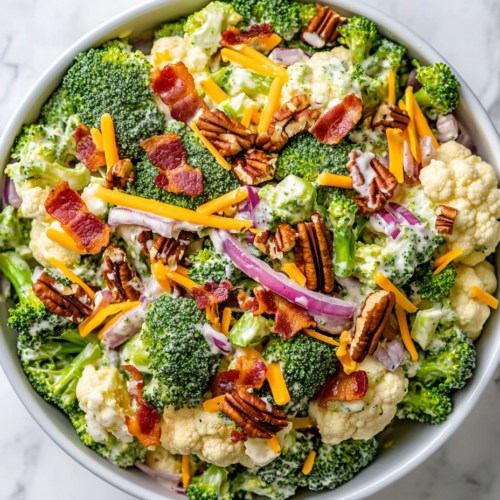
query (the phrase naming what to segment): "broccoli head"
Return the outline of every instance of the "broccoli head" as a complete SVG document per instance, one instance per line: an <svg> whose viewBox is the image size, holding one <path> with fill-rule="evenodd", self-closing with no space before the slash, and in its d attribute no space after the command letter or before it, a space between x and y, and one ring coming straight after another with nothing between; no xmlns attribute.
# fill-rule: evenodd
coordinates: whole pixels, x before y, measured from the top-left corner
<svg viewBox="0 0 500 500"><path fill-rule="evenodd" d="M402 401L398 404L397 417L403 419L415 420L424 423L436 424L445 421L453 408L450 398L444 393L435 387L426 387L421 383L415 380L410 380L407 394L405 396Z"/></svg>
<svg viewBox="0 0 500 500"><path fill-rule="evenodd" d="M72 120L72 116L76 114L76 108L74 103L68 96L63 88L59 87L52 95L49 99L43 106L40 115L39 122L45 125L50 125L64 129L67 124Z"/></svg>
<svg viewBox="0 0 500 500"><path fill-rule="evenodd" d="M297 135L290 140L281 151L277 162L276 179L281 180L291 174L313 182L317 179L318 175L324 172L332 173L340 175L350 175L345 166L348 161L348 156L351 150L358 146L344 138L338 145L327 145L322 143L310 133Z"/></svg>
<svg viewBox="0 0 500 500"><path fill-rule="evenodd" d="M369 465L375 458L378 448L378 443L374 438L367 440L355 440L351 439L344 441L337 445L331 445L319 442L317 448L317 452L311 472L307 475L300 474L299 483L302 486L306 486L310 489L316 491L326 488L333 489L349 481L363 468Z"/></svg>
<svg viewBox="0 0 500 500"><path fill-rule="evenodd" d="M164 37L178 36L183 37L185 33L184 29L186 22L187 18L183 17L173 21L166 22L157 27L154 31L154 41Z"/></svg>
<svg viewBox="0 0 500 500"><path fill-rule="evenodd" d="M193 132L189 131L184 124L177 122L171 122L166 129L166 133L170 132L179 135L186 151L188 164L195 168L199 168L203 174L204 191L202 195L194 197L183 194L173 194L157 187L154 181L158 171L148 159L138 162L136 169L137 178L135 182L127 187L129 193L143 198L147 198L190 209L194 209L241 186L233 173L222 168L207 149L203 147Z"/></svg>
<svg viewBox="0 0 500 500"><path fill-rule="evenodd" d="M210 378L216 373L221 357L212 353L207 342L200 332L201 327L206 321L204 313L197 309L197 302L192 298L176 297L165 294L154 300L147 313L140 337L151 358L150 369L153 375L153 379L144 390L144 397L161 412L165 405L173 405L177 410L185 405L192 407L200 402L209 385Z"/></svg>
<svg viewBox="0 0 500 500"><path fill-rule="evenodd" d="M416 270L414 278L411 283L410 289L410 294L418 294L422 300L438 301L440 299L449 297L451 288L454 286L457 273L454 264L450 263L442 272L436 275L434 274L431 266L421 266Z"/></svg>
<svg viewBox="0 0 500 500"><path fill-rule="evenodd" d="M135 366L138 370L140 372L144 374L151 374L150 366L151 360L148 353L145 349L143 341L140 335L136 335L123 344L120 350L120 360L122 366L127 364Z"/></svg>
<svg viewBox="0 0 500 500"><path fill-rule="evenodd" d="M27 258L31 255L28 245L29 245L31 225L31 220L23 218L20 209L16 210L11 206L7 206L0 214L0 251L10 250L14 250L22 256Z"/></svg>
<svg viewBox="0 0 500 500"><path fill-rule="evenodd" d="M326 383L327 377L335 371L337 359L336 354L336 347L299 332L290 340L274 334L265 347L262 354L267 363L280 362L284 378L290 394L291 401L281 408L289 415L295 414L300 411L307 408L307 403L322 386ZM267 395L270 391L266 381L261 391Z"/></svg>
<svg viewBox="0 0 500 500"><path fill-rule="evenodd" d="M345 25L338 27L338 30L341 35L339 39L340 43L346 44L351 51L355 60L361 65L381 43L381 38L374 22L361 16L356 16L348 19Z"/></svg>
<svg viewBox="0 0 500 500"><path fill-rule="evenodd" d="M231 500L234 496L230 491L230 484L228 480L228 473L227 469L214 465L210 465L203 473L201 476L192 477L191 485L187 488L186 493L189 500Z"/></svg>
<svg viewBox="0 0 500 500"><path fill-rule="evenodd" d="M132 51L130 45L123 41L109 42L99 49L92 49L79 55L63 80L63 90L74 103L82 123L90 128L95 127L100 128L100 121L103 113L109 113L113 119L120 157L136 160L144 157L145 153L139 142L162 132L165 117L157 108L154 102L149 77L152 67L140 51Z"/></svg>
<svg viewBox="0 0 500 500"><path fill-rule="evenodd" d="M443 63L436 63L429 66L419 66L417 73L417 80L422 84L422 88L416 92L414 96L418 104L424 113L432 120L436 120L440 114L447 114L452 112L459 104L459 92L460 84L455 76L447 65Z"/></svg>
<svg viewBox="0 0 500 500"><path fill-rule="evenodd" d="M84 283L91 287L95 287L99 289L102 289L106 287L106 283L102 271L102 253L95 255L85 255L81 257L80 261L71 267L72 272L78 276Z"/></svg>

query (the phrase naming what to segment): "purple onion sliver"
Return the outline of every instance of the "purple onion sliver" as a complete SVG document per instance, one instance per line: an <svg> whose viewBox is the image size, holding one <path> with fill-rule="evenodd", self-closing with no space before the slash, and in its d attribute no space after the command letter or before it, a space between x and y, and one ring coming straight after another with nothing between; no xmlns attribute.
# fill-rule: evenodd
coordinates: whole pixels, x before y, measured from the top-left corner
<svg viewBox="0 0 500 500"><path fill-rule="evenodd" d="M427 136L422 139L421 143L422 159L422 166L423 168L427 167L436 156L436 151L433 142L432 137Z"/></svg>
<svg viewBox="0 0 500 500"><path fill-rule="evenodd" d="M379 158L379 162L386 168L389 169L390 161L388 152L385 152L383 156Z"/></svg>
<svg viewBox="0 0 500 500"><path fill-rule="evenodd" d="M15 208L19 208L22 203L22 198L18 194L15 187L14 183L11 178L5 175L4 182L4 205L7 206L9 205Z"/></svg>
<svg viewBox="0 0 500 500"><path fill-rule="evenodd" d="M145 311L141 305L131 309L124 314L106 330L104 332L104 339L108 347L112 349L115 349L140 332L143 323L145 318Z"/></svg>
<svg viewBox="0 0 500 500"><path fill-rule="evenodd" d="M391 237L391 239L396 240L399 235L401 231L396 219L388 210L384 209L376 212L374 216L377 221L383 226L384 230L384 234Z"/></svg>
<svg viewBox="0 0 500 500"><path fill-rule="evenodd" d="M424 225L422 221L415 216L410 210L403 206L393 202L387 204L388 210L392 213L399 224L408 225L413 226Z"/></svg>
<svg viewBox="0 0 500 500"><path fill-rule="evenodd" d="M313 318L316 323L316 328L330 334L335 335L340 335L343 331L347 331L351 328L352 320L349 318L341 318L337 316L324 315L310 310L308 312Z"/></svg>
<svg viewBox="0 0 500 500"><path fill-rule="evenodd" d="M474 156L478 152L476 147L474 143L469 135L466 131L462 129L460 135L457 139L457 142L463 145L468 148L471 152Z"/></svg>
<svg viewBox="0 0 500 500"><path fill-rule="evenodd" d="M405 171L407 175L416 180L420 179L419 178L420 170L420 166L415 160L411 151L409 144L405 140L404 144L403 165Z"/></svg>
<svg viewBox="0 0 500 500"><path fill-rule="evenodd" d="M385 347L379 345L377 349L374 354L374 357L386 368L391 371L395 371L399 366L404 356L404 349L401 343L396 338L392 341L387 343Z"/></svg>
<svg viewBox="0 0 500 500"><path fill-rule="evenodd" d="M438 142L441 144L457 139L459 135L458 130L458 124L455 118L452 113L446 115L442 114L439 117L436 123L436 127L438 132L437 137Z"/></svg>
<svg viewBox="0 0 500 500"><path fill-rule="evenodd" d="M422 84L417 80L417 74L418 68L413 68L409 75L407 83L407 87L411 86L412 88L413 86L413 93L415 93L422 88Z"/></svg>
<svg viewBox="0 0 500 500"><path fill-rule="evenodd" d="M278 64L286 67L299 62L304 62L311 58L311 55L300 49L275 48L269 56L270 59Z"/></svg>
<svg viewBox="0 0 500 500"><path fill-rule="evenodd" d="M136 461L135 466L142 471L148 475L155 478L173 482L176 483L180 481L182 477L181 474L166 473L159 471L153 469L148 466L140 461Z"/></svg>
<svg viewBox="0 0 500 500"><path fill-rule="evenodd" d="M215 354L229 355L235 353L234 349L229 341L228 337L222 333L215 330L212 326L205 322L201 329L201 333L206 340L209 346L212 353Z"/></svg>

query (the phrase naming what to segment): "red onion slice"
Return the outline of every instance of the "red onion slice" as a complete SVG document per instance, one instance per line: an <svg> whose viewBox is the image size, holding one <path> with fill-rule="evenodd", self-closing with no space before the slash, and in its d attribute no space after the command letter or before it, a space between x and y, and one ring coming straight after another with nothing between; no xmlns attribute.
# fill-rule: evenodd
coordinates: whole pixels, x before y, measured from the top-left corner
<svg viewBox="0 0 500 500"><path fill-rule="evenodd" d="M22 198L18 194L15 187L14 182L7 176L5 176L4 181L4 189L3 193L4 199L4 205L7 206L9 205L15 208L19 208L22 203Z"/></svg>
<svg viewBox="0 0 500 500"><path fill-rule="evenodd" d="M410 86L414 87L413 88L413 93L415 93L422 88L422 84L417 80L417 74L418 68L414 67L416 68L413 68L409 75L407 83L407 87Z"/></svg>
<svg viewBox="0 0 500 500"><path fill-rule="evenodd" d="M148 475L155 478L173 482L178 483L182 478L181 474L167 473L155 470L151 468L145 464L139 461L136 461L135 466L142 471Z"/></svg>
<svg viewBox="0 0 500 500"><path fill-rule="evenodd" d="M140 332L144 321L146 312L142 305L142 304L127 311L115 322L106 330L103 333L105 341L109 348L115 349Z"/></svg>
<svg viewBox="0 0 500 500"><path fill-rule="evenodd" d="M182 230L196 232L204 227L202 226L158 216L137 210L121 207L115 207L110 210L108 218L108 223L111 227L113 231L115 227L122 225L132 225L146 227L166 238L177 238L179 234Z"/></svg>
<svg viewBox="0 0 500 500"><path fill-rule="evenodd" d="M388 152L385 152L383 156L379 158L379 162L387 169L389 169L390 163L389 155Z"/></svg>
<svg viewBox="0 0 500 500"><path fill-rule="evenodd" d="M254 256L233 236L225 230L211 230L210 236L218 252L227 254L234 264L240 269L263 286L287 299L291 302L306 309L327 315L347 318L351 318L356 305L352 303L316 292L311 291L297 284L285 275L275 271L267 264Z"/></svg>
<svg viewBox="0 0 500 500"><path fill-rule="evenodd" d="M309 310L308 312L313 318L316 323L316 328L332 335L340 335L344 331L349 331L352 325L352 318L341 318L337 316L333 316L321 314L314 311Z"/></svg>
<svg viewBox="0 0 500 500"><path fill-rule="evenodd" d="M380 344L374 354L374 357L386 368L390 371L395 371L399 366L404 356L404 349L402 344L396 339L392 340L394 341L388 342L383 348Z"/></svg>
<svg viewBox="0 0 500 500"><path fill-rule="evenodd" d="M427 136L422 139L421 143L422 159L422 167L425 168L430 164L432 160L436 158L436 151L433 142L432 137Z"/></svg>
<svg viewBox="0 0 500 500"><path fill-rule="evenodd" d="M89 320L95 317L96 314L101 310L111 304L113 297L111 293L108 289L104 289L106 290L96 292L94 302L95 305L91 315L87 319Z"/></svg>
<svg viewBox="0 0 500 500"><path fill-rule="evenodd" d="M398 237L401 232L400 228L395 217L386 209L382 209L374 214L374 217L378 223L378 225L382 226L384 234L391 237L394 241Z"/></svg>
<svg viewBox="0 0 500 500"><path fill-rule="evenodd" d="M424 225L422 221L417 217L408 209L402 205L393 202L389 202L387 206L389 211L391 212L399 224L413 226Z"/></svg>
<svg viewBox="0 0 500 500"><path fill-rule="evenodd" d="M234 354L235 350L234 349L229 341L228 337L222 333L217 331L212 326L207 323L205 323L201 329L201 332L204 337L209 345L210 349L213 354L218 354L227 355Z"/></svg>
<svg viewBox="0 0 500 500"><path fill-rule="evenodd" d="M310 59L311 55L301 49L275 48L269 56L270 59L278 64L286 67L299 62L304 62Z"/></svg>
<svg viewBox="0 0 500 500"><path fill-rule="evenodd" d="M458 124L455 118L452 113L446 115L442 114L439 117L436 123L436 127L438 132L437 139L441 145L442 144L457 139L459 135L458 130Z"/></svg>

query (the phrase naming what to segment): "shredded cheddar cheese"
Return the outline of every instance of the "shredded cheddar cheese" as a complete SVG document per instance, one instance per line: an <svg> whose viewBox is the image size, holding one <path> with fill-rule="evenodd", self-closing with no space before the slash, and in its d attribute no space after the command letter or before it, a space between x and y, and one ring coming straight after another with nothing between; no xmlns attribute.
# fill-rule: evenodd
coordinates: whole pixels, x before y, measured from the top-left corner
<svg viewBox="0 0 500 500"><path fill-rule="evenodd" d="M219 317L218 306L218 304L213 304L205 309L206 315L207 320L210 322L212 327L216 330L220 332L221 332L221 325Z"/></svg>
<svg viewBox="0 0 500 500"><path fill-rule="evenodd" d="M127 310L140 304L140 301L134 302L124 302L113 304L107 306L101 310L92 318L88 318L83 322L79 326L79 331L81 336L85 337L101 324L107 317L118 313L122 311Z"/></svg>
<svg viewBox="0 0 500 500"><path fill-rule="evenodd" d="M221 326L221 331L227 336L229 332L229 329L232 317L232 312L230 308L226 307L223 312Z"/></svg>
<svg viewBox="0 0 500 500"><path fill-rule="evenodd" d="M290 277L290 279L301 286L305 286L306 280L306 278L296 265L295 263L288 263L283 265L283 269L286 274Z"/></svg>
<svg viewBox="0 0 500 500"><path fill-rule="evenodd" d="M308 329L304 329L303 332L307 335L317 339L321 341L332 345L338 346L342 345L340 343L325 335L319 333L313 330Z"/></svg>
<svg viewBox="0 0 500 500"><path fill-rule="evenodd" d="M261 233L262 231L262 229L250 228L249 227L249 231L252 233L257 235Z"/></svg>
<svg viewBox="0 0 500 500"><path fill-rule="evenodd" d="M222 60L225 62L231 62L239 65L244 68L249 69L257 73L262 76L275 78L279 75L276 70L269 67L265 66L258 61L247 56L242 53L224 47L221 51Z"/></svg>
<svg viewBox="0 0 500 500"><path fill-rule="evenodd" d="M139 301L135 302L125 302L127 303L124 303L130 305L124 309L105 324L99 332L98 337L101 340L105 339L104 338L104 333L123 316L131 309L140 305Z"/></svg>
<svg viewBox="0 0 500 500"><path fill-rule="evenodd" d="M340 346L337 351L337 357L343 366L345 374L349 375L355 371L358 364L354 361L352 359L348 345L349 345L351 340L348 332L344 331L340 337Z"/></svg>
<svg viewBox="0 0 500 500"><path fill-rule="evenodd" d="M261 117L261 113L257 112L259 111L254 111L252 114L251 119L252 123L257 124L259 124Z"/></svg>
<svg viewBox="0 0 500 500"><path fill-rule="evenodd" d="M214 413L219 411L219 405L225 400L225 396L221 395L205 401L203 403L203 407L205 412Z"/></svg>
<svg viewBox="0 0 500 500"><path fill-rule="evenodd" d="M414 313L419 309L410 302L407 298L397 287L393 285L391 281L387 278L380 271L375 275L374 280L378 286L387 291L391 291L395 294L396 302L402 306L408 313Z"/></svg>
<svg viewBox="0 0 500 500"><path fill-rule="evenodd" d="M317 178L315 182L319 185L324 186L329 186L349 189L353 189L353 181L351 177L328 173L321 173Z"/></svg>
<svg viewBox="0 0 500 500"><path fill-rule="evenodd" d="M415 99L413 99L414 108L415 116L415 122L418 133L421 139L427 136L431 137L433 144L434 148L439 148L440 146L436 138L432 132L430 127L423 113Z"/></svg>
<svg viewBox="0 0 500 500"><path fill-rule="evenodd" d="M409 115L410 119L407 129L409 135L410 143L410 147L412 154L414 158L417 163L421 163L422 159L421 152L417 136L415 122L415 109L414 105L415 101L413 94L413 87L408 86L405 91L406 103L407 111Z"/></svg>
<svg viewBox="0 0 500 500"><path fill-rule="evenodd" d="M410 354L414 362L418 361L418 353L415 347L409 331L405 310L403 308L400 304L396 303L395 306L395 311L399 326L402 339L404 344L406 348Z"/></svg>
<svg viewBox="0 0 500 500"><path fill-rule="evenodd" d="M476 286L473 286L471 290L472 295L482 301L490 307L494 309L498 308L499 301L494 297L490 294L481 289Z"/></svg>
<svg viewBox="0 0 500 500"><path fill-rule="evenodd" d="M211 215L217 212L223 211L229 207L238 203L244 200L248 197L248 191L245 189L239 188L208 202L198 207L196 211L199 213L207 215Z"/></svg>
<svg viewBox="0 0 500 500"><path fill-rule="evenodd" d="M281 368L279 363L275 362L268 365L267 378L274 398L277 404L281 406L287 404L290 400L290 396L283 375Z"/></svg>
<svg viewBox="0 0 500 500"><path fill-rule="evenodd" d="M152 262L151 267L153 275L155 279L161 287L167 294L171 294L172 290L171 285L169 280L166 276L166 272L165 267L161 261Z"/></svg>
<svg viewBox="0 0 500 500"><path fill-rule="evenodd" d="M271 76L284 78L285 82L288 78L288 75L286 69L280 65L270 59L266 56L260 52L245 44L242 45L234 46L234 50L247 57L250 59L255 61L273 73ZM277 36L278 39L277 44L282 40Z"/></svg>
<svg viewBox="0 0 500 500"><path fill-rule="evenodd" d="M104 151L103 137L99 129L98 129L94 127L90 130L92 138L92 139L98 151Z"/></svg>
<svg viewBox="0 0 500 500"><path fill-rule="evenodd" d="M316 456L316 451L310 451L305 461L302 470L303 475L307 475L311 472L314 465L314 461Z"/></svg>
<svg viewBox="0 0 500 500"><path fill-rule="evenodd" d="M203 90L217 105L229 98L228 94L215 83L211 78L207 77L207 79L201 82L200 85Z"/></svg>
<svg viewBox="0 0 500 500"><path fill-rule="evenodd" d="M71 236L64 232L59 231L53 228L48 228L46 234L49 239L62 246L70 250L78 253L82 255L86 254L86 251L77 247L76 243Z"/></svg>
<svg viewBox="0 0 500 500"><path fill-rule="evenodd" d="M101 127L105 157L108 171L112 168L119 159L116 142L114 126L110 113L104 113L101 118Z"/></svg>
<svg viewBox="0 0 500 500"><path fill-rule="evenodd" d="M442 256L436 259L433 264L433 268L438 268L432 273L435 275L439 274L445 269L448 264L459 257L463 254L463 250L459 248L460 249L455 249L448 252Z"/></svg>
<svg viewBox="0 0 500 500"><path fill-rule="evenodd" d="M297 429L295 430L313 427L313 425L309 417L300 417L296 418L291 418L287 420L292 423L293 429Z"/></svg>
<svg viewBox="0 0 500 500"><path fill-rule="evenodd" d="M270 446L273 452L273 453L278 454L281 450L281 449L280 445L276 436L274 436L269 440L268 441Z"/></svg>
<svg viewBox="0 0 500 500"><path fill-rule="evenodd" d="M275 112L279 110L280 106L280 102L281 94L283 86L283 80L280 78L275 78L271 86L269 94L267 103L264 109L263 109L258 127L258 132L261 133L266 132L268 129L272 118Z"/></svg>
<svg viewBox="0 0 500 500"><path fill-rule="evenodd" d="M388 101L393 104L397 103L396 102L395 81L395 74L394 72L391 68L388 72L389 83L388 88Z"/></svg>
<svg viewBox="0 0 500 500"><path fill-rule="evenodd" d="M182 459L182 463L181 467L182 475L182 480L183 488L186 489L189 487L190 481L190 461L189 456L183 454Z"/></svg>
<svg viewBox="0 0 500 500"><path fill-rule="evenodd" d="M253 113L255 112L255 105L250 105L250 106L246 108L243 116L241 122L244 127L248 128L252 120Z"/></svg>
<svg viewBox="0 0 500 500"><path fill-rule="evenodd" d="M399 183L404 183L403 157L401 153L400 136L401 131L397 129L388 128L386 132L388 144L390 162L389 160L389 168L390 172L394 175Z"/></svg>
<svg viewBox="0 0 500 500"><path fill-rule="evenodd" d="M90 298L95 299L95 292L68 268L61 262L55 258L49 257L46 259L52 264L67 278L73 283L80 285L85 291L89 296Z"/></svg>
<svg viewBox="0 0 500 500"><path fill-rule="evenodd" d="M204 135L200 131L195 123L191 123L189 126L204 145L210 152L216 160L224 169L229 170L231 169L230 165L227 162L223 157Z"/></svg>
<svg viewBox="0 0 500 500"><path fill-rule="evenodd" d="M176 271L172 271L165 267L166 275L169 280L174 281L179 284L190 290L195 287L198 286L194 281L180 273Z"/></svg>

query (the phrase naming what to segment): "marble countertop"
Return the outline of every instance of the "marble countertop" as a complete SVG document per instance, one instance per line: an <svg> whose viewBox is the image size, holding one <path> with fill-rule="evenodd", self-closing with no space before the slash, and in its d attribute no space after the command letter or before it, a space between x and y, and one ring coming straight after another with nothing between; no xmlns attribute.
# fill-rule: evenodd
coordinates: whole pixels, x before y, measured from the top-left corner
<svg viewBox="0 0 500 500"><path fill-rule="evenodd" d="M64 0L0 0L0 133L25 94L44 70L66 47L88 31L117 13L136 4L135 0L87 0L83 3ZM472 88L500 131L500 0L415 0L411 2L398 0L365 0L370 4L393 16L414 30L446 57ZM4 409L0 414L0 500L85 500L89 499L128 500L132 497L114 488L88 472L59 449L44 433L20 403L0 367L0 400ZM497 422L500 411L500 370L474 410L462 426L442 448L417 469L401 480L373 496L371 500L427 499L452 500L498 500L500 496L500 427Z"/></svg>

